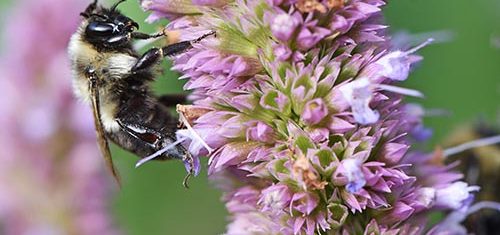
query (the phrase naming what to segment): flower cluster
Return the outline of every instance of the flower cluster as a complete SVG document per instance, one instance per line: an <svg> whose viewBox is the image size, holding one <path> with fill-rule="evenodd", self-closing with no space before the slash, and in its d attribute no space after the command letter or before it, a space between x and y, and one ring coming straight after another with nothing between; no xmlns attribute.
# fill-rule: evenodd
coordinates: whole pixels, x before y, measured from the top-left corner
<svg viewBox="0 0 500 235"><path fill-rule="evenodd" d="M85 8L86 1L25 0L16 2L6 21L1 34L5 36L5 47L0 56L0 91L3 97L0 101L0 125L2 129L0 136L1 153L0 160L0 234L117 234L107 210L110 192L106 189L114 183L106 175L96 144L91 112L86 105L78 104L72 97L70 66L65 52L70 35L77 27L80 11Z"/></svg>
<svg viewBox="0 0 500 235"><path fill-rule="evenodd" d="M192 137L188 147L194 155L209 155L209 173L225 192L224 199L233 221L227 226L227 234L418 234L424 232L425 212L441 209L459 209L467 206L473 192L479 189L457 180L462 178L439 160L439 152L433 155L415 154L407 157L412 139L408 134L418 135L422 129L421 116L401 101L403 96L423 96L419 92L395 85L407 79L412 65L421 59L415 52L432 40L409 50L392 50L390 41L381 22L381 7L387 4L382 0L204 0L142 0L141 5L151 12L150 21L165 17L171 20L167 28L180 36L179 40L193 40L212 31L216 31L216 36L195 44L193 49L175 57L173 69L179 71L187 81L184 89L192 91L193 105L183 107L181 114L201 139Z"/></svg>

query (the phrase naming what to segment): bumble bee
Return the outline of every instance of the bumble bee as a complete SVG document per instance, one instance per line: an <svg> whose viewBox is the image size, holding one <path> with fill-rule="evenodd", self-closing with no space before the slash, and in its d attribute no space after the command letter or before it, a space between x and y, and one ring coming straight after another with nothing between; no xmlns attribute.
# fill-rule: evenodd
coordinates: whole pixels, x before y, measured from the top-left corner
<svg viewBox="0 0 500 235"><path fill-rule="evenodd" d="M102 154L112 174L119 184L119 176L113 164L108 144L108 139L127 150L143 157L157 152L176 141L177 120L170 114L168 108L185 100L183 96L169 95L158 97L153 95L149 85L153 81L160 62L164 57L181 53L191 48L193 44L214 33L209 33L193 41L183 41L160 48L152 48L142 55L133 49L131 40L141 40L165 36L164 32L149 35L136 31L139 27L137 23L117 10L118 5L127 0L120 0L109 8L98 6L95 0L81 14L83 19L78 29L72 36L69 43L68 51L72 66L73 76L73 86L75 95L92 106L98 142ZM157 159L163 160L172 159L178 159L191 164L191 171L184 180L185 187L187 179L193 172L193 159L187 150L181 145L177 145L160 155Z"/></svg>

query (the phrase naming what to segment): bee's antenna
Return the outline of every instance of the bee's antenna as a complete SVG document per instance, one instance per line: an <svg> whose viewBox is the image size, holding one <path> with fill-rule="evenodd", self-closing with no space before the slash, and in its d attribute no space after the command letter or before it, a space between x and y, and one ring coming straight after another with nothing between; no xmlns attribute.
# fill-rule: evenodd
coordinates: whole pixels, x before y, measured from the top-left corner
<svg viewBox="0 0 500 235"><path fill-rule="evenodd" d="M122 3L126 1L127 0L119 0L118 2L114 4L111 8L111 11L115 11L118 6Z"/></svg>
<svg viewBox="0 0 500 235"><path fill-rule="evenodd" d="M93 2L87 6L87 7L84 12L81 12L80 15L86 18L89 18L92 14L93 12L97 7L98 0L94 0L94 2Z"/></svg>
<svg viewBox="0 0 500 235"><path fill-rule="evenodd" d="M485 138L479 139L461 144L457 146L446 149L443 151L443 155L446 157L457 154L462 152L473 148L477 148L485 146L499 144L500 142L500 135L496 135L496 136L487 137Z"/></svg>

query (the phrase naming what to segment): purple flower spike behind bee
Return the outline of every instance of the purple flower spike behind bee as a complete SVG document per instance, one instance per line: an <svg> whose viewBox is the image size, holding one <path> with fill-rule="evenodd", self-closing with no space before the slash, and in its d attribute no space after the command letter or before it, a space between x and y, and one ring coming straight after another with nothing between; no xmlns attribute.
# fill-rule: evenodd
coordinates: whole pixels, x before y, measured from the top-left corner
<svg viewBox="0 0 500 235"><path fill-rule="evenodd" d="M216 37L204 40L185 53L175 57L173 69L179 71L187 81L184 89L192 91L194 106L204 112L188 109L178 111L191 123L192 131L182 130L177 134L188 139L185 143L193 155L210 157L208 171L225 192L224 200L232 217L226 234L362 234L423 234L426 213L434 210L455 208L465 204L466 199L476 188L458 181L462 176L450 171L451 167L432 160L431 155L407 154L413 140L408 134L419 134L423 129L421 115L411 112L401 100L404 95L423 97L420 92L398 86L398 82L407 79L412 64L421 58L412 54L430 41L407 51L391 51L381 16L382 0L343 0L189 1L169 0L159 1L143 0L143 6L152 12L152 18L162 14L172 20L167 29L180 32L182 40L194 39L204 32L216 31ZM186 6L196 10L196 15L186 11ZM461 192L457 197L450 196L454 192Z"/></svg>
<svg viewBox="0 0 500 235"><path fill-rule="evenodd" d="M79 13L88 5L88 1L28 0L12 1L12 8L2 25L0 34L5 37L3 41L8 46L4 47L0 56L0 92L4 96L0 102L1 115L0 120L0 141L2 152L0 156L0 234L5 235L32 234L75 234L79 235L108 234L121 234L114 226L108 209L114 184L106 173L96 145L95 132L92 122L91 110L72 98L71 75L70 66L66 51L70 36L78 25Z"/></svg>

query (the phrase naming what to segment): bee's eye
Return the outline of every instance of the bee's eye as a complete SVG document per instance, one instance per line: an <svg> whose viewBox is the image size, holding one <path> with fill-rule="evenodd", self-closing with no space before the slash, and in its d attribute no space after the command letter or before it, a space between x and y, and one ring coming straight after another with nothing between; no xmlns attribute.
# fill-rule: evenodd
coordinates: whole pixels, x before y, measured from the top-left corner
<svg viewBox="0 0 500 235"><path fill-rule="evenodd" d="M90 36L101 37L113 36L116 32L117 31L117 27L116 25L112 23L100 22L92 22L90 23L89 23L86 29L86 34Z"/></svg>

